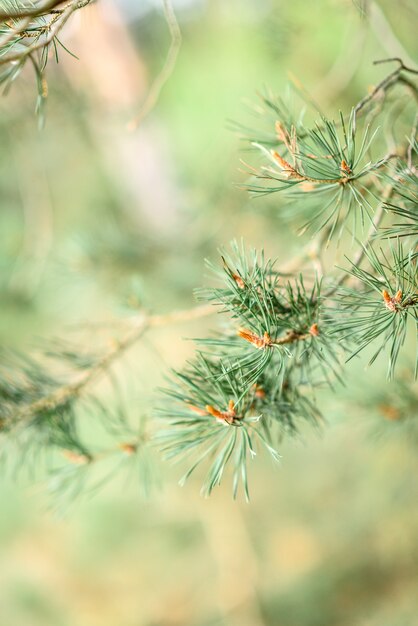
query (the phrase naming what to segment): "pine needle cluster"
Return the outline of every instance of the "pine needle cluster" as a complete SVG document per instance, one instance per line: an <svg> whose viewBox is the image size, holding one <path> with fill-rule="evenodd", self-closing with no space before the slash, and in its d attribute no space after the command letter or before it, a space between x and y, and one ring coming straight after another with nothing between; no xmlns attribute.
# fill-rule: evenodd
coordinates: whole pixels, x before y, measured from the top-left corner
<svg viewBox="0 0 418 626"><path fill-rule="evenodd" d="M47 365L45 359L20 358L0 372L0 445L4 453L11 442L16 442L19 460L45 452L60 453L61 462L53 468L53 490L72 495L86 489L84 481L95 461L112 456L137 459L141 464L151 446L160 449L164 456L186 464L181 484L199 469L204 470L202 492L208 496L230 471L234 497L241 488L249 499L248 464L262 450L278 462L282 437L301 433L307 423L318 428L324 421L315 399L317 388L345 383L344 364L367 351L369 364L379 360L386 364L388 377L396 387L392 397L375 403L391 421L411 425L417 397L413 376L403 377L399 363L413 354L415 378L418 370L418 280L417 267L418 201L416 100L418 71L405 66L401 59L389 59L397 66L346 115L340 113L335 122L316 111L311 111L312 123L277 97L265 96L261 101L267 112L264 131L244 129L249 147L258 154L259 164L249 166L248 190L256 195L276 194L298 208L292 213L300 233L310 229L311 240L302 252L298 270L289 272L279 263L235 241L210 267L214 283L195 292L201 304L192 310L162 316L141 314L132 327L104 354L90 355L68 345L50 346L48 353L60 366ZM210 337L196 338L196 354L181 370L172 372L166 387L162 390L152 430L132 428L121 412L108 410L91 390L98 376L110 376L113 363L151 328L180 320L189 320L218 311L224 323ZM49 23L49 35L31 31L39 50L58 43L49 19L64 19L50 4L20 14L26 29ZM95 412L114 439L110 449L84 443L79 415ZM6 66L5 81L14 79L14 70L29 59L34 63L33 44L24 47L16 32L2 33L10 39L2 64L19 53L18 65ZM349 250L346 269L324 260L324 248L338 242ZM390 118L392 133L389 139L379 130L378 122ZM141 465L142 483L147 487L153 474L146 463ZM387 107L393 100L402 102L402 107ZM41 58L38 71L42 77L44 68ZM80 8L80 2L65 6Z"/></svg>
<svg viewBox="0 0 418 626"><path fill-rule="evenodd" d="M274 262L266 261L253 250L247 257L242 246L233 243L233 254L221 254L222 266L214 271L223 281L223 286L198 290L197 296L212 303L230 316L231 325L215 337L198 340L199 348L196 358L182 371L174 373L171 387L165 393L175 401L175 408L166 408L160 412L168 426L159 434L168 457L190 455L195 459L186 477L204 460L210 459L210 468L203 490L207 495L218 484L230 459L234 458L233 492L236 496L240 476L248 498L247 459L256 455L257 443L277 460L279 456L277 446L283 433L297 433L300 420L319 425L321 418L312 395L312 387L320 384L318 376L329 378L329 362L339 365L332 344L319 322L321 306L320 284L316 280L310 290L306 290L301 277L296 277L292 282L276 273Z"/></svg>

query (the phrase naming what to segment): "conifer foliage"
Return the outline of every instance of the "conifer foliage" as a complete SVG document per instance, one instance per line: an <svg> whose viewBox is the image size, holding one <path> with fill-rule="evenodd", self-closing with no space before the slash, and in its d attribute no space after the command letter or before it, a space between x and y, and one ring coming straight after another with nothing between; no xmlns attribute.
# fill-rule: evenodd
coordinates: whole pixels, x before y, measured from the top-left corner
<svg viewBox="0 0 418 626"><path fill-rule="evenodd" d="M0 5L0 84L6 93L28 63L33 67L38 95L36 108L41 122L43 121L43 111L45 102L48 95L48 87L46 77L46 68L52 52L55 62L59 61L60 51L75 56L64 44L61 39L61 31L74 12L89 5L94 0L71 0L67 3L60 0L51 0L28 2L21 2L17 0L1 0Z"/></svg>
<svg viewBox="0 0 418 626"><path fill-rule="evenodd" d="M393 421L413 423L416 404L418 303L417 240L418 230L417 121L418 71L397 59L387 59L394 69L348 112L329 119L302 104L306 114L293 110L284 100L270 95L261 96L263 131L240 127L255 163L247 165L250 180L246 186L251 195L286 196L286 206L278 205L308 239L295 270L288 269L242 242L233 241L209 266L213 279L210 285L197 290L198 307L166 316L141 315L113 347L92 356L64 343L48 347L47 354L38 358L4 355L0 381L0 449L8 464L18 450L21 458L54 453L48 465L53 491L73 495L86 489L85 485L97 462L112 455L120 468L133 458L141 464L141 480L148 484L155 473L149 457L150 450L159 449L167 459L177 459L185 466L181 484L194 472L203 471L203 494L208 495L230 471L234 497L241 488L249 499L248 466L260 452L280 461L280 444L284 436L298 434L307 424L320 428L324 419L315 399L317 387L329 386L338 391L347 361L366 352L369 364L379 360L387 365L387 378L398 382L394 396L374 405ZM170 374L150 419L133 429L123 412L108 410L92 392L96 378L110 374L113 363L152 327L206 315L217 311L224 324L211 336L196 339L196 355L181 369ZM11 83L28 59L33 63L41 89L49 47L59 48L58 26L85 3L36 3L23 10L8 2L9 19L2 18L1 81ZM80 414L95 414L115 441L104 451L84 443L79 427ZM390 110L393 131L389 139L380 126L394 100L404 105ZM329 261L330 251L343 248L347 256L341 267ZM413 375L404 376L406 362ZM51 359L61 364L59 368L50 365Z"/></svg>

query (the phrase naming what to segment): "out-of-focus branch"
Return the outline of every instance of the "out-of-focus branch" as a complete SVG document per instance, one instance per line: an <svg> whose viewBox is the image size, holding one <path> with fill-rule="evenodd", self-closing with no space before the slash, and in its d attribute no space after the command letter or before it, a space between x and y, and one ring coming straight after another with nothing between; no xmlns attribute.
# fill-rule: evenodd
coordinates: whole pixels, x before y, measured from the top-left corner
<svg viewBox="0 0 418 626"><path fill-rule="evenodd" d="M0 21L4 22L11 19L16 19L28 17L31 18L38 17L50 13L58 6L64 4L65 0L50 0L46 2L40 2L33 4L30 6L11 6L7 9L3 7L0 11ZM83 5L83 2L79 3Z"/></svg>
<svg viewBox="0 0 418 626"><path fill-rule="evenodd" d="M129 130L135 130L143 120L152 110L158 101L162 89L173 72L181 45L182 39L181 31L174 11L170 0L163 0L164 13L171 37L171 41L167 55L163 66L160 72L154 80L144 101L138 114L130 121L128 126Z"/></svg>
<svg viewBox="0 0 418 626"><path fill-rule="evenodd" d="M402 78L402 72L412 73L418 75L418 70L406 66L401 58L396 57L373 61L375 65L392 62L398 63L398 67L377 84L370 93L358 102L354 109L354 122L356 122L357 118L364 108L374 100L378 94L387 91L397 82ZM410 88L411 84L409 84Z"/></svg>
<svg viewBox="0 0 418 626"><path fill-rule="evenodd" d="M11 35L7 34L6 39L1 42L4 51L4 46L8 41L10 44L14 36L19 44L23 40L28 40L33 39L33 42L25 46L19 46L19 50L3 53L0 57L0 65L5 65L14 61L23 61L35 52L48 46L60 32L72 14L77 10L89 4L91 0L86 1L82 3L78 0L72 0L65 8L48 13L42 13L43 16L49 15L51 19L45 24L36 25L26 21L22 22L21 26L9 24Z"/></svg>
<svg viewBox="0 0 418 626"><path fill-rule="evenodd" d="M131 323L133 327L128 332L123 339L113 342L112 346L105 355L101 357L98 361L77 380L57 389L47 396L33 402L18 410L10 419L13 424L17 424L26 419L43 411L50 411L67 404L71 400L80 396L90 385L107 372L116 360L139 340L150 329L175 323L194 320L214 313L214 308L212 304L198 306L190 309L173 312L161 315L141 315L133 319Z"/></svg>

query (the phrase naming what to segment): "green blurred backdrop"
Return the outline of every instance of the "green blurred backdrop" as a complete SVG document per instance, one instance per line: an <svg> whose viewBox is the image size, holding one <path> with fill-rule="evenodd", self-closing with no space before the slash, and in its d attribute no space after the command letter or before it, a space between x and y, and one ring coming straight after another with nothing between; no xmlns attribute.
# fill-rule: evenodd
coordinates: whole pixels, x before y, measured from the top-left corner
<svg viewBox="0 0 418 626"><path fill-rule="evenodd" d="M183 0L174 3L184 38L176 66L154 110L135 131L128 129L165 57L170 40L159 2L102 0L75 16L63 39L80 60L62 54L59 66L50 65L46 127L39 132L34 111L35 81L29 70L0 102L0 341L28 352L39 337L66 336L79 321L96 322L131 314L141 305L157 313L193 304L193 288L204 282L204 256L215 257L217 247L238 236L286 261L303 244L280 219L274 200L252 200L235 184L245 180L238 159L247 157L227 120L250 120L249 105L265 87L283 93L290 75L301 81L327 114L349 109L388 69L371 65L374 59L407 54L407 60L417 58L415 2L352 2L348 0ZM73 506L62 520L45 511L45 500L38 488L18 488L7 478L0 483L0 626L416 626L418 611L418 502L416 446L395 429L389 437L377 437L376 423L355 402L382 373L378 367L364 375L363 363L351 366L351 392L340 390L337 398L323 397L328 426L321 438L308 432L304 441L284 443L280 469L260 459L251 471L252 502L248 505L232 502L227 483L207 501L199 497L197 481L178 488L175 478L182 473L162 464L163 489L144 503L136 481L117 480L94 497ZM206 333L213 319L155 331L147 342L132 350L119 368L133 419L148 408L167 368L181 364L194 348L181 338ZM91 346L105 332L91 333ZM372 15L368 21L361 11L366 7Z"/></svg>

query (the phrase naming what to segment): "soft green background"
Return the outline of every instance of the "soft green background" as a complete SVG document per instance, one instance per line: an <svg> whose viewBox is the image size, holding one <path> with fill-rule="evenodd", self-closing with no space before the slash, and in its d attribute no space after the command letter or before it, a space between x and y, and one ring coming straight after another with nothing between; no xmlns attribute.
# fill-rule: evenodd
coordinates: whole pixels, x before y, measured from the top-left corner
<svg viewBox="0 0 418 626"><path fill-rule="evenodd" d="M374 59L397 55L400 41L411 58L417 57L415 2L366 2L376 12L372 30L358 9L365 3L343 0L222 0L177 4L184 40L174 72L153 112L136 132L127 131L128 121L138 112L150 82L164 60L168 38L162 14L155 10L128 25L120 18L130 2L101 3L78 14L63 40L81 59L63 58L57 67L49 66L50 92L45 129L38 131L34 113L34 80L29 70L0 103L0 290L0 339L5 346L28 350L41 337L68 336L73 325L129 315L138 304L158 312L192 305L192 289L204 281L204 256L216 256L216 247L238 236L286 261L303 245L279 218L274 200L252 200L234 184L246 178L240 171L241 143L228 128L228 120L249 121L248 106L266 86L280 94L290 74L298 78L331 116L347 109L384 75L386 68L371 66ZM163 490L145 503L135 482L119 477L95 497L75 505L62 520L45 511L45 499L38 487L18 488L7 479L0 483L0 626L415 626L418 612L418 505L416 443L405 438L395 424L385 425L383 437L377 437L382 425L358 404L383 376L378 367L364 374L363 363L350 368L351 386L338 392L338 399L323 398L328 427L321 437L306 432L303 441L284 443L281 468L257 458L251 473L252 504L232 503L227 483L207 501L199 497L197 480L180 489L176 484L179 468L163 468ZM119 372L126 385L133 420L148 407L154 390L168 367L181 364L193 348L181 338L207 333L211 320L156 331L129 354ZM106 340L112 337L111 331L92 332L89 343ZM381 29L384 14L396 37L392 39Z"/></svg>

